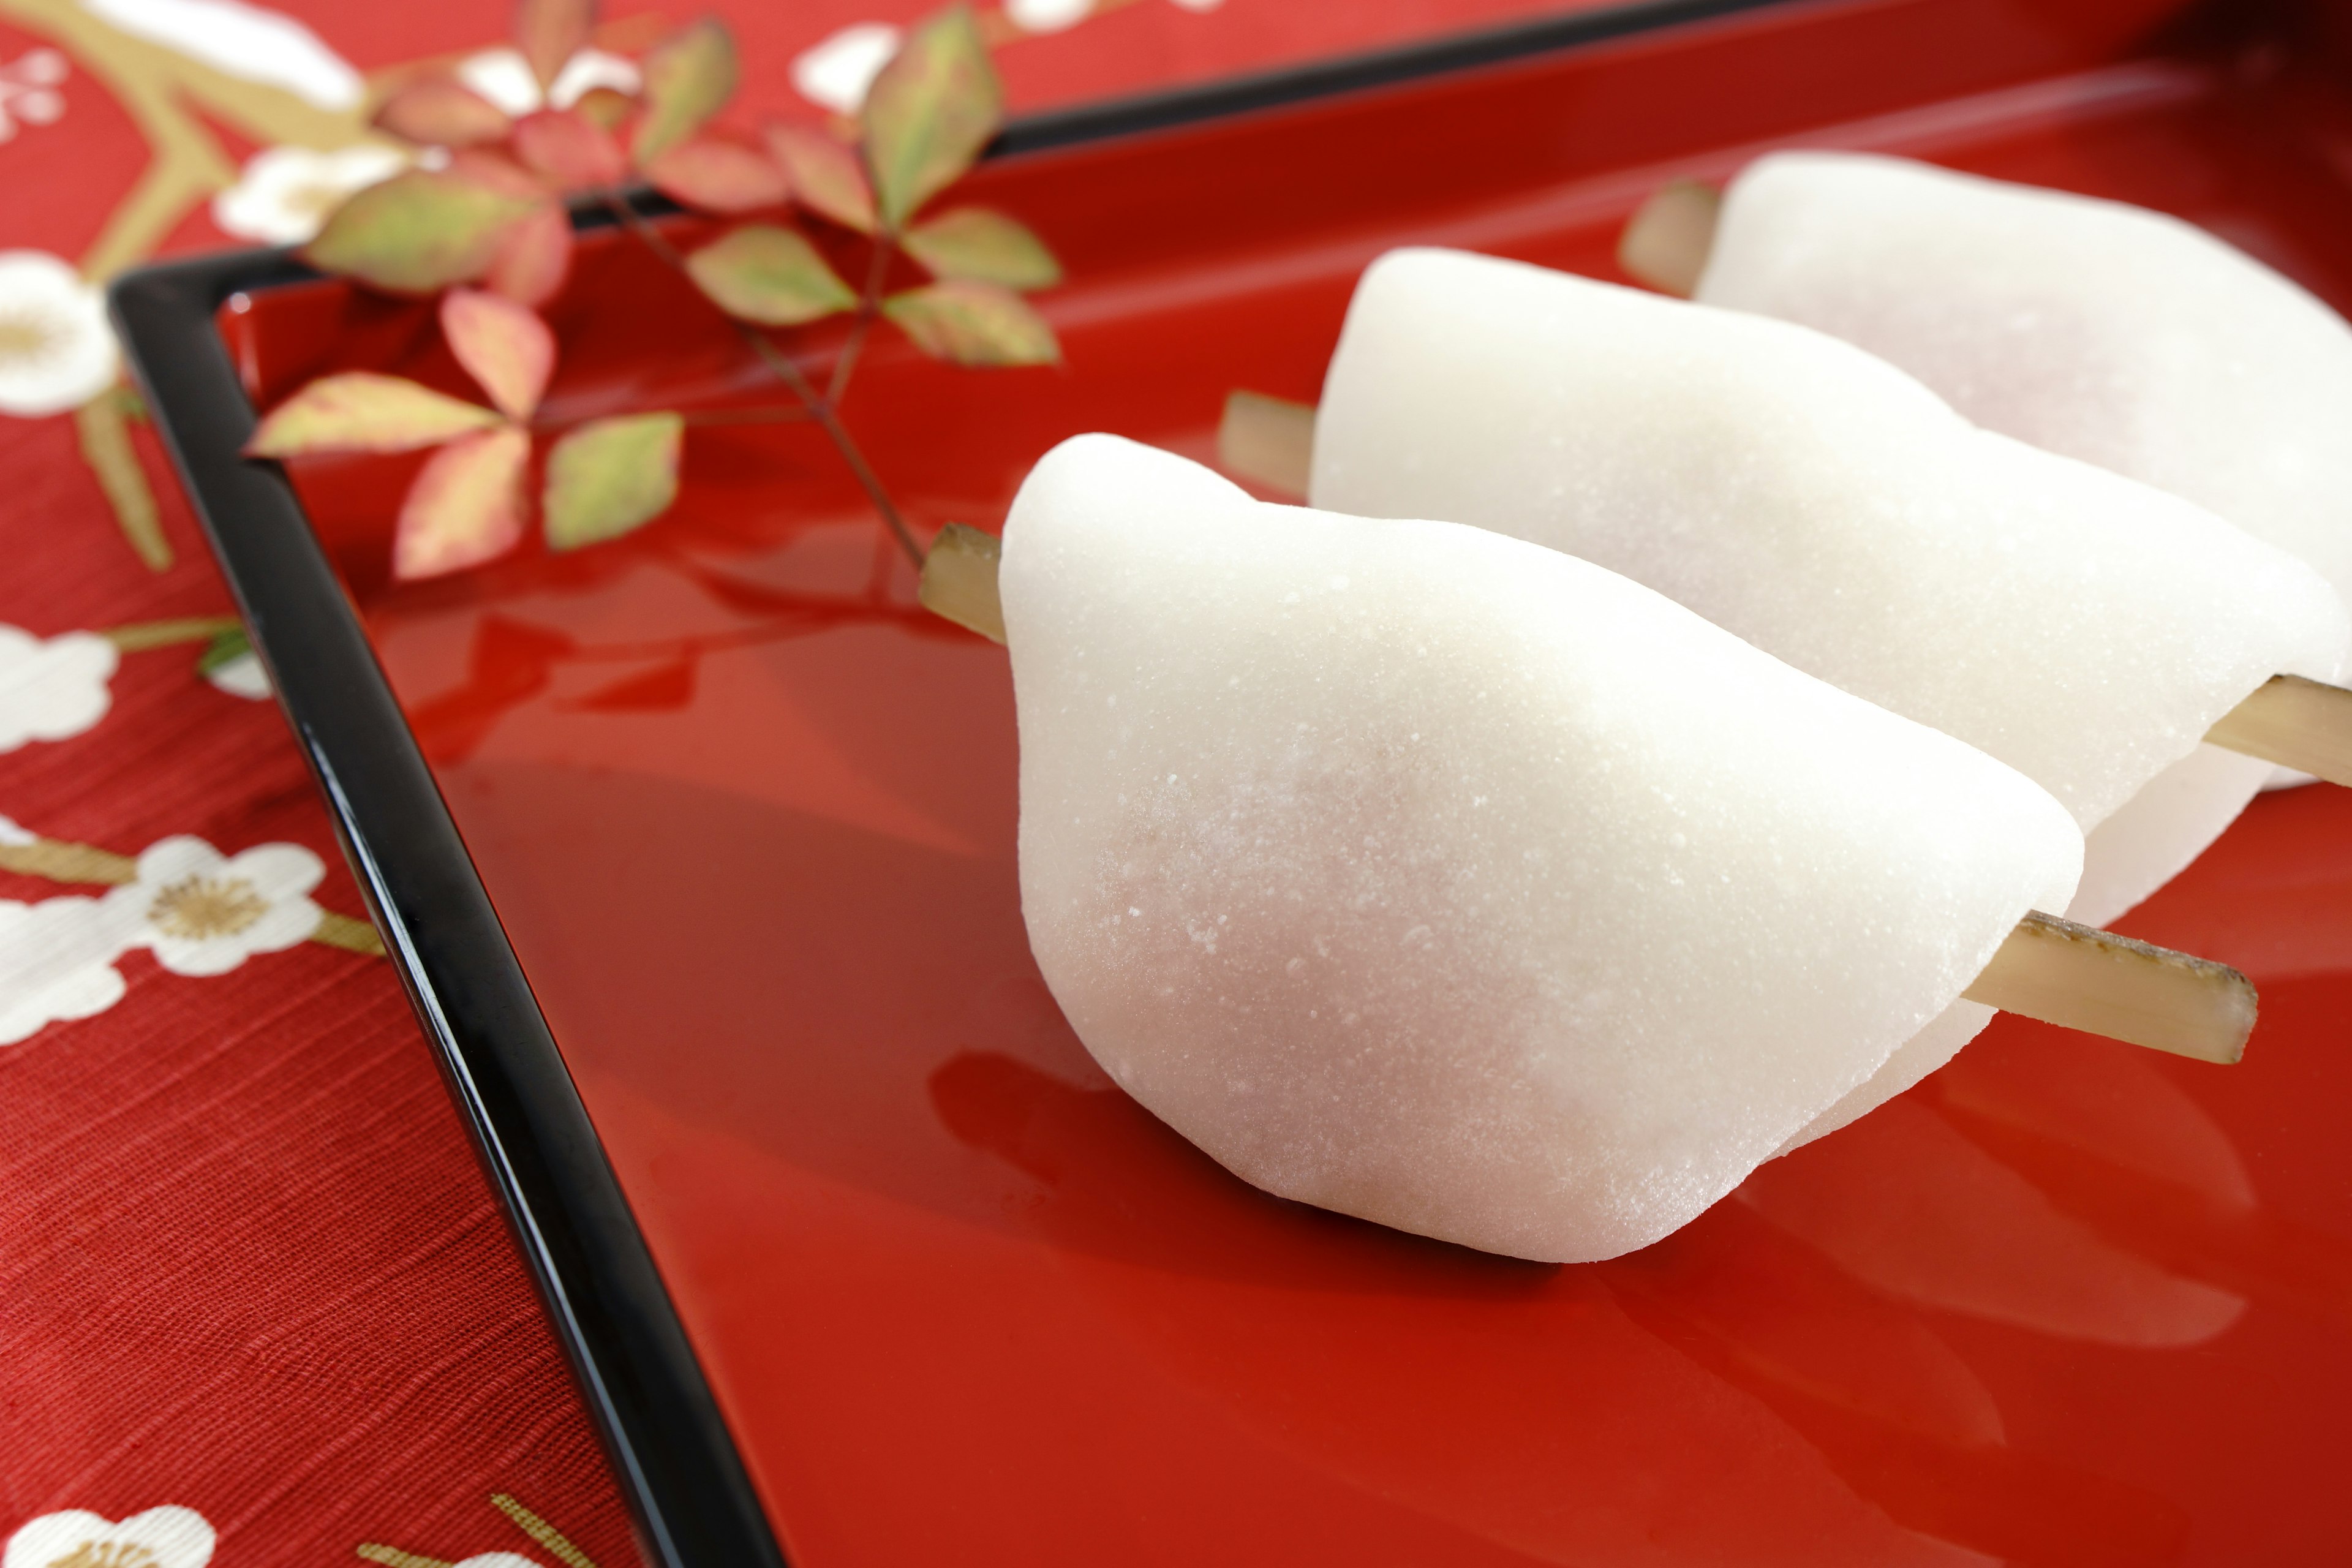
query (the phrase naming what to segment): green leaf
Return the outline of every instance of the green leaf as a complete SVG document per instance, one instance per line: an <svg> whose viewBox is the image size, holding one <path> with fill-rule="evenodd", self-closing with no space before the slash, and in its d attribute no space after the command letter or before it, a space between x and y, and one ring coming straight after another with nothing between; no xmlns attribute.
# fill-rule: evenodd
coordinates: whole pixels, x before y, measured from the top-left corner
<svg viewBox="0 0 2352 1568"><path fill-rule="evenodd" d="M517 47L530 65L542 90L551 86L565 63L589 42L597 7L594 0L521 0L516 10L514 35Z"/></svg>
<svg viewBox="0 0 2352 1568"><path fill-rule="evenodd" d="M960 177L971 164L1001 122L1003 91L971 8L960 3L919 23L871 86L861 111L866 160L873 175L882 222L894 232L928 199Z"/></svg>
<svg viewBox="0 0 2352 1568"><path fill-rule="evenodd" d="M950 280L890 296L882 302L882 310L925 353L967 366L1018 366L1055 363L1061 358L1059 345L1047 323L1020 296L997 285Z"/></svg>
<svg viewBox="0 0 2352 1568"><path fill-rule="evenodd" d="M1050 252L1026 226L1001 214L976 206L953 209L907 231L902 239L904 250L938 278L998 284L1016 291L1049 288L1062 280L1062 271Z"/></svg>
<svg viewBox="0 0 2352 1568"><path fill-rule="evenodd" d="M445 294L438 315L446 339L460 365L484 388L496 406L510 419L526 423L536 410L555 365L556 347L552 333L537 313L527 306L494 293L461 289Z"/></svg>
<svg viewBox="0 0 2352 1568"><path fill-rule="evenodd" d="M675 500L684 421L678 414L664 412L599 419L577 427L558 441L549 455L543 504L547 542L555 550L574 549L625 534L662 514Z"/></svg>
<svg viewBox="0 0 2352 1568"><path fill-rule="evenodd" d="M724 105L736 89L740 68L733 38L722 22L707 16L668 37L646 55L643 63L645 112L635 132L631 155L642 168L668 149L685 141Z"/></svg>
<svg viewBox="0 0 2352 1568"><path fill-rule="evenodd" d="M489 267L510 226L531 211L532 202L452 173L412 171L356 193L335 211L303 254L313 265L392 292L423 294L480 277Z"/></svg>
<svg viewBox="0 0 2352 1568"><path fill-rule="evenodd" d="M436 392L403 378L365 372L351 372L327 376L308 384L265 417L245 448L247 456L278 458L332 452L397 452L431 447L501 422L494 411Z"/></svg>
<svg viewBox="0 0 2352 1568"><path fill-rule="evenodd" d="M686 206L708 213L738 214L777 205L785 201L789 189L784 173L763 153L730 142L698 136L671 148L647 163L644 173L657 190Z"/></svg>
<svg viewBox="0 0 2352 1568"><path fill-rule="evenodd" d="M798 231L766 225L746 225L688 258L687 271L705 294L730 316L767 325L797 325L856 307L856 297Z"/></svg>
<svg viewBox="0 0 2352 1568"><path fill-rule="evenodd" d="M877 224L875 203L868 179L855 150L828 136L797 127L772 124L766 132L770 153L786 174L794 198L810 210L856 231L871 234Z"/></svg>
<svg viewBox="0 0 2352 1568"><path fill-rule="evenodd" d="M254 651L246 628L239 625L222 630L210 638L200 654L195 668L200 676L209 676L223 666Z"/></svg>
<svg viewBox="0 0 2352 1568"><path fill-rule="evenodd" d="M430 146L462 147L498 141L509 134L512 122L501 110L451 76L436 73L414 79L400 88L376 110L373 124L410 142Z"/></svg>
<svg viewBox="0 0 2352 1568"><path fill-rule="evenodd" d="M394 529L394 576L404 581L443 574L475 565L508 552L520 540L526 521L523 480L531 448L529 433L517 426L506 425L464 437L439 449L419 472L404 500Z"/></svg>

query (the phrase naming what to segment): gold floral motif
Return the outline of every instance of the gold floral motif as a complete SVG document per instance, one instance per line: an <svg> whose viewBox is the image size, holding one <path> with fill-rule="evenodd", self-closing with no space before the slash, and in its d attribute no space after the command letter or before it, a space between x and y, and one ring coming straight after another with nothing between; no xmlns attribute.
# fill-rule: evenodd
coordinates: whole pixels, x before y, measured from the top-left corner
<svg viewBox="0 0 2352 1568"><path fill-rule="evenodd" d="M154 1568L161 1561L146 1547L124 1542L86 1541L67 1555L54 1559L45 1568Z"/></svg>
<svg viewBox="0 0 2352 1568"><path fill-rule="evenodd" d="M232 935L250 928L270 910L270 904L244 879L215 879L194 875L163 888L148 910L148 921L167 935L193 941Z"/></svg>
<svg viewBox="0 0 2352 1568"><path fill-rule="evenodd" d="M0 316L0 363L37 362L52 355L63 345L65 334L52 322L28 311Z"/></svg>

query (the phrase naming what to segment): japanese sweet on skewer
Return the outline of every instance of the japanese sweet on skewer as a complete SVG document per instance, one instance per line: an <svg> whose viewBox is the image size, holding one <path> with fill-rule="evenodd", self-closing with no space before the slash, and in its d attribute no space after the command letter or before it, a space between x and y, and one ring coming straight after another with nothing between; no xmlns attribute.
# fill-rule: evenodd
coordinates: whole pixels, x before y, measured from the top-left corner
<svg viewBox="0 0 2352 1568"><path fill-rule="evenodd" d="M2073 896L2081 831L2050 794L1977 750L1809 678L1615 573L1492 531L1423 521L1373 521L1263 504L1197 465L1110 437L1080 437L1038 464L1007 521L1001 574L958 616L1009 641L1021 728L1023 907L1040 966L1083 1041L1129 1092L1243 1177L1278 1194L1491 1250L1559 1261L1613 1256L1674 1230L1868 1083L1906 1039L1968 1037L1988 1011L1962 999L2031 910ZM2188 981L2182 1005L2217 1008L2221 1031L2242 1041L2252 997L2227 971L2142 954L2136 960ZM946 570L926 573L927 601L956 597Z"/></svg>
<svg viewBox="0 0 2352 1568"><path fill-rule="evenodd" d="M1819 333L1484 258L1409 251L1383 258L1360 283L1313 429L1312 485L1318 501L1350 511L1457 518L1549 543L1641 578L1801 668L1982 746L2050 786L2091 833L2086 874L2070 913L2102 922L2138 901L2215 837L2261 784L2267 763L2197 742L2280 671L2325 679L2344 656L2342 607L2313 572L2174 497L1975 429L1899 371ZM1792 1142L1843 1124L1934 1070L1990 1019L1984 1010L1958 1009L1916 1037Z"/></svg>
<svg viewBox="0 0 2352 1568"><path fill-rule="evenodd" d="M2352 326L2309 291L2209 232L2179 218L2129 205L1970 175L1910 160L1843 152L1798 151L1768 155L1745 167L1722 195L1689 180L1663 188L1628 225L1620 250L1627 269L1654 286L1717 305L1797 321L1853 342L1910 373L1977 425L2175 492L2307 562L2352 602ZM2261 750L2266 731L2290 735L2322 707L2313 692L2275 689L2269 712L2242 714L2233 738Z"/></svg>

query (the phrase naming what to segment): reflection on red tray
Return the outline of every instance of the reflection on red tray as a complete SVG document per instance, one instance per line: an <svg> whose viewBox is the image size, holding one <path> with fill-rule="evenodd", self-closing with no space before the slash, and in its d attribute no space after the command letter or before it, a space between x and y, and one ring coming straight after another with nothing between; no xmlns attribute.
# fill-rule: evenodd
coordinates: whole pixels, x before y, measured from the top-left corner
<svg viewBox="0 0 2352 1568"><path fill-rule="evenodd" d="M2126 929L2240 963L2263 986L2264 1016L2243 1067L2213 1069L2005 1019L1943 1074L1861 1124L1760 1171L1732 1199L1656 1247L1608 1264L1559 1269L1475 1255L1270 1199L1235 1182L1109 1087L1066 1027L1028 958L1015 892L1013 713L1003 653L927 616L831 456L803 429L697 429L677 511L638 537L563 560L535 552L459 580L394 589L384 581L392 505L412 460L308 466L299 478L535 987L789 1552L806 1563L2137 1563L2341 1561L2352 1526L2331 1498L2352 1378L2352 1163L2336 1108L2352 1102L2352 795L2323 789L2272 797ZM1387 92L991 165L975 184L1046 236L1076 280L1047 300L1068 368L979 376L885 347L863 371L849 419L919 526L997 522L1027 464L1066 434L1107 428L1204 458L1228 386L1312 397L1356 270L1391 244L1463 244L1605 276L1622 218L1664 176L1727 174L1763 144L1869 145L2184 213L2352 306L2352 77L2292 16L2227 5L2181 21L2163 0L1897 0L1783 7ZM640 252L606 236L584 250L551 414L771 401L723 326ZM223 315L252 390L265 404L322 368L395 368L462 391L421 310L319 286L262 296Z"/></svg>

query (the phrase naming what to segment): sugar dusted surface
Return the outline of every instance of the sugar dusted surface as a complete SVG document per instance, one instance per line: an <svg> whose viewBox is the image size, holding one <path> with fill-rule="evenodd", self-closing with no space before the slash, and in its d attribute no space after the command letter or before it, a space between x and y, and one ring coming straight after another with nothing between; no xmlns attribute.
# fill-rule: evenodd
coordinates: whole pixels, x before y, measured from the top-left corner
<svg viewBox="0 0 2352 1568"><path fill-rule="evenodd" d="M1702 1211L1948 1008L2027 908L2065 901L2079 868L2080 836L2050 796L1979 752L1809 679L1622 577L1498 534L1432 521L1371 521L1260 503L1192 463L1109 437L1062 445L1034 470L1006 524L1002 585L1021 731L1023 909L1041 969L1082 1040L1129 1092L1237 1173L1272 1192L1489 1250L1557 1261L1607 1257L1653 1241Z"/></svg>
<svg viewBox="0 0 2352 1568"><path fill-rule="evenodd" d="M1324 391L1312 478L1316 504L1356 513L1467 521L1583 557L1643 582L1811 674L1977 745L2042 784L2090 830L2193 752L2210 724L2275 672L2335 678L2349 634L2342 603L2311 568L2174 495L1975 427L1912 377L1849 344L1807 328L1463 253L1407 249L1379 260L1360 283ZM2077 917L2101 921L2137 903L2206 846L2260 785L2262 771L2189 765L2120 833L2094 840Z"/></svg>
<svg viewBox="0 0 2352 1568"><path fill-rule="evenodd" d="M1918 377L1976 424L2164 488L2309 562L2352 600L2352 326L2302 288L2211 235L2181 220L2126 205L1995 181L1885 156L1809 152L1772 154L1750 165L1730 187L1699 299L1810 325L1865 348Z"/></svg>

